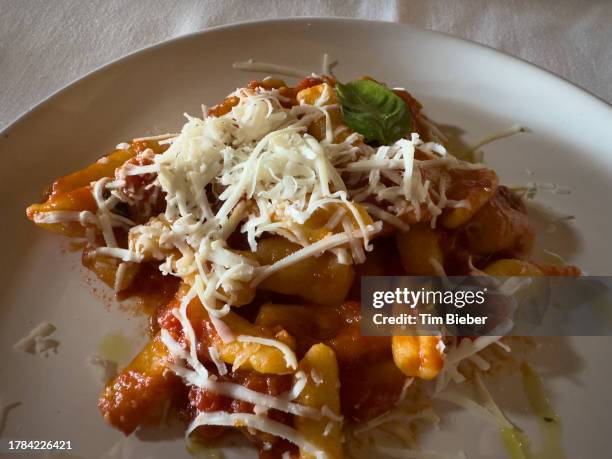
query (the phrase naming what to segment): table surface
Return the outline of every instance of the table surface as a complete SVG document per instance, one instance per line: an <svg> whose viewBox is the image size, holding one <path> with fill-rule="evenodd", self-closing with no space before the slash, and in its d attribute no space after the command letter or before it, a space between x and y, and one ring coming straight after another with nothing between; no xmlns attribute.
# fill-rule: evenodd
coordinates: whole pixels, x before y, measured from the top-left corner
<svg viewBox="0 0 612 459"><path fill-rule="evenodd" d="M608 102L612 102L612 45L612 1L550 0L337 0L219 0L199 1L173 0L97 1L55 0L51 2L36 0L0 0L0 129L4 128L23 113L60 88L100 66L136 50L167 39L227 23L278 17L313 16L338 16L394 21L448 33L488 45L536 64L576 84Z"/></svg>

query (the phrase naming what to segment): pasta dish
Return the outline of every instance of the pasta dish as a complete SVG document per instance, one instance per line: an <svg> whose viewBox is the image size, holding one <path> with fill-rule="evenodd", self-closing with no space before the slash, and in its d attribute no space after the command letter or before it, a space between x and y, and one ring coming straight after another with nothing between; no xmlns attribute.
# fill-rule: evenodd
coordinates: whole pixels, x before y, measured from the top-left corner
<svg viewBox="0 0 612 459"><path fill-rule="evenodd" d="M483 164L447 150L444 137L422 111L421 104L403 89L392 89L368 77L342 84L332 77L312 75L293 87L274 77L250 82L198 116L189 116L180 133L138 139L123 144L84 169L56 180L42 203L29 206L26 216L44 229L83 241L82 262L122 298L143 297L149 302L151 340L132 361L107 383L97 403L104 419L126 435L171 415L185 421L188 440L206 444L230 429L238 429L259 448L261 458L337 458L347 455L373 457L366 448L379 447L376 455L394 454L393 438L414 436L411 421L429 416L427 399L452 383L490 369L492 360L511 351L501 336L462 338L439 336L362 336L360 332L360 277L388 275L551 275L578 274L577 268L539 264L529 259L535 233L520 196L500 183L497 174ZM519 435L504 419L506 431Z"/></svg>

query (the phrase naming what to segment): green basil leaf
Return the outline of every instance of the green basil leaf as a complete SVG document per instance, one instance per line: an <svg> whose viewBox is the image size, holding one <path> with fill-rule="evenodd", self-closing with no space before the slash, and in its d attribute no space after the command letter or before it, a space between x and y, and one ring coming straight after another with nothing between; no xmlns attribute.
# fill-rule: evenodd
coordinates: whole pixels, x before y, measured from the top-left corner
<svg viewBox="0 0 612 459"><path fill-rule="evenodd" d="M411 128L411 118L409 110L405 102L388 88L376 82L369 80L355 80L346 84L336 83L336 89L341 105L342 115L345 123L350 129L363 135L367 142L377 142L382 145L387 145L391 144L409 132Z"/></svg>

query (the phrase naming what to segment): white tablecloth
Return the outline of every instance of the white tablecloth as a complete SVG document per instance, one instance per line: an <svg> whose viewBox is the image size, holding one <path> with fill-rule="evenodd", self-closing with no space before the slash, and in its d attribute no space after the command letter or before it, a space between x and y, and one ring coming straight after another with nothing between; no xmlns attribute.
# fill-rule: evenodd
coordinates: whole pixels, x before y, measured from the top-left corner
<svg viewBox="0 0 612 459"><path fill-rule="evenodd" d="M396 21L448 33L483 43L530 61L571 81L607 101L612 103L612 1L550 0L394 0L219 0L215 1L149 0L124 1L118 0L81 1L59 0L0 0L0 129L50 94L75 79L108 62L138 49L169 38L223 24L248 20L294 16L342 16Z"/></svg>

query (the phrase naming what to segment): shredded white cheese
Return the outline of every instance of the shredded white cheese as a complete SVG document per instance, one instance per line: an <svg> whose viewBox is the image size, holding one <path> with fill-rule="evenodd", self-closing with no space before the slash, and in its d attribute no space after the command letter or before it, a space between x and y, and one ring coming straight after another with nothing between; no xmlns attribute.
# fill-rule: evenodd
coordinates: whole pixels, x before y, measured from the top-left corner
<svg viewBox="0 0 612 459"><path fill-rule="evenodd" d="M308 376L304 372L300 370L294 374L294 384L289 392L286 396L288 400L295 400L302 392L306 385L308 381Z"/></svg>
<svg viewBox="0 0 612 459"><path fill-rule="evenodd" d="M335 413L326 405L324 405L321 409L321 413L326 417L332 420L333 422L338 423L342 423L343 421L343 416L339 415Z"/></svg>
<svg viewBox="0 0 612 459"><path fill-rule="evenodd" d="M298 78L302 78L309 73L298 69L279 65L261 62L257 62L250 58L249 60L241 62L236 62L232 65L234 69L256 72L270 73Z"/></svg>
<svg viewBox="0 0 612 459"><path fill-rule="evenodd" d="M482 147L497 140L507 137L512 136L518 133L525 132L528 130L521 125L515 124L506 129L501 130L482 139L476 142L468 148L466 152L467 154L474 153Z"/></svg>
<svg viewBox="0 0 612 459"><path fill-rule="evenodd" d="M310 376L313 381L317 386L321 384L323 382L322 378L316 369L313 368L311 371Z"/></svg>
<svg viewBox="0 0 612 459"><path fill-rule="evenodd" d="M500 343L499 346L506 346L499 342L504 336L481 336L474 339L464 338L460 340L458 344L454 344L445 348L445 355L444 364L442 370L437 377L434 392L434 396L440 394L448 385L452 381L458 384L466 380L465 376L459 371L459 367L463 361L469 360L482 369L488 369L490 364L477 354L484 349L494 343Z"/></svg>
<svg viewBox="0 0 612 459"><path fill-rule="evenodd" d="M296 445L301 449L319 459L326 459L327 455L316 445L307 440L302 434L293 428L279 422L266 417L253 414L241 413L213 412L200 412L196 417L187 430L187 437L196 428L201 425L209 425L239 427L246 427L270 434L284 439Z"/></svg>
<svg viewBox="0 0 612 459"><path fill-rule="evenodd" d="M293 369L297 369L297 359L295 354L291 348L285 344L277 340L259 337L244 335L240 335L235 339L239 342L260 344L266 346L274 347L282 352L288 367Z"/></svg>
<svg viewBox="0 0 612 459"><path fill-rule="evenodd" d="M6 427L8 417L11 411L19 407L23 403L19 401L11 403L4 404L4 401L0 397L0 436L2 435Z"/></svg>
<svg viewBox="0 0 612 459"><path fill-rule="evenodd" d="M226 374L227 374L227 369L226 365L220 357L218 352L215 346L210 346L208 349L211 359L217 368L218 373L222 376Z"/></svg>
<svg viewBox="0 0 612 459"><path fill-rule="evenodd" d="M14 344L13 348L19 351L32 354L44 354L48 351L52 350L56 352L59 345L59 341L47 337L56 331L56 327L52 324L48 322L43 322L32 329L29 333Z"/></svg>
<svg viewBox="0 0 612 459"><path fill-rule="evenodd" d="M117 375L118 366L117 362L99 357L101 356L94 355L87 357L86 362L96 383L102 386Z"/></svg>

